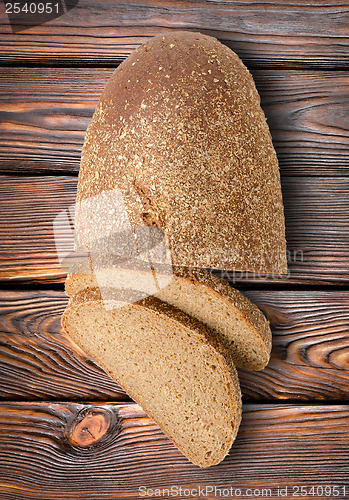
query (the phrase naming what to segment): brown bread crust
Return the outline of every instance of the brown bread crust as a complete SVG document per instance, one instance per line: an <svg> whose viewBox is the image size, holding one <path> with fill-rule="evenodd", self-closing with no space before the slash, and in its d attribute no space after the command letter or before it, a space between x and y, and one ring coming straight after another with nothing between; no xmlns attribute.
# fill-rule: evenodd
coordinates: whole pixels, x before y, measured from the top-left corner
<svg viewBox="0 0 349 500"><path fill-rule="evenodd" d="M107 190L120 189L132 228L143 225L156 225L166 232L170 246L173 264L199 268L231 269L267 273L287 273L286 249L283 208L278 163L267 124L252 77L236 54L213 38L197 33L179 31L153 38L135 50L116 70L107 84L87 132L82 154L77 201L81 201ZM90 240L98 237L98 230L84 225L77 219L77 248L86 248Z"/></svg>
<svg viewBox="0 0 349 500"><path fill-rule="evenodd" d="M203 269L199 270L186 268L187 267L178 267L174 269L176 275L189 280L193 282L194 284L199 283L211 289L221 298L227 301L234 306L244 315L246 320L250 323L251 327L255 329L256 333L262 338L267 352L270 354L272 338L269 322L259 308L240 292L223 279Z"/></svg>

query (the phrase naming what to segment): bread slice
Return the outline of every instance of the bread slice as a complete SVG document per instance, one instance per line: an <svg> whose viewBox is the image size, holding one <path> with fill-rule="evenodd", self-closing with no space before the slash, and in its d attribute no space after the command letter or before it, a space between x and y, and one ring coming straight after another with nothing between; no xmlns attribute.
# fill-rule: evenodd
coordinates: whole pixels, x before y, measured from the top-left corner
<svg viewBox="0 0 349 500"><path fill-rule="evenodd" d="M153 297L149 297L133 304L125 304L121 293L116 293L112 310L107 310L98 289L88 289L80 292L71 299L62 317L62 327L73 340L125 389L128 394L147 412L187 458L199 467L206 467L219 463L227 454L235 438L241 418L241 395L236 371L224 347L213 333L199 322L177 309Z"/></svg>
<svg viewBox="0 0 349 500"><path fill-rule="evenodd" d="M235 365L242 368L253 370L260 370L266 366L270 357L272 336L268 321L258 307L237 290L231 287L228 282L204 270L191 270L181 267L176 267L172 278L167 286L158 288L154 296L176 307L205 324L211 329L215 331L227 347ZM146 279L147 274L139 270L116 267L98 270L98 281L90 266L90 271L80 272L68 275L65 286L67 295L72 296L85 288L102 286L106 287L138 289L153 295L153 275L150 280ZM157 274L157 282L161 284L161 277Z"/></svg>

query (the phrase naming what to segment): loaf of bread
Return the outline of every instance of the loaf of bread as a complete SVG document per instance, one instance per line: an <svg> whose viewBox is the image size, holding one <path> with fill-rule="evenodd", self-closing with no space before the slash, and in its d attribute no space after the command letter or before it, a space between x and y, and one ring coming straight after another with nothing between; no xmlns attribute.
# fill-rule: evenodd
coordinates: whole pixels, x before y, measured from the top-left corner
<svg viewBox="0 0 349 500"><path fill-rule="evenodd" d="M259 370L265 367L269 360L271 348L271 334L269 323L261 311L239 291L231 287L228 282L204 270L190 270L186 268L174 268L172 278L168 284L152 293L152 283L148 283L146 271L126 269L118 266L99 269L98 274L98 280L92 269L74 273L67 277L65 288L67 295L72 297L82 290L89 288L97 288L101 287L137 290L151 294L163 301L176 307L203 323L219 336L226 346L235 366L252 370ZM157 283L161 282L159 275L157 275ZM148 275L151 280L153 275Z"/></svg>
<svg viewBox="0 0 349 500"><path fill-rule="evenodd" d="M235 366L258 370L268 363L271 346L269 323L260 311L229 284L202 270L208 268L279 274L287 272L284 218L278 163L267 124L252 77L236 54L213 38L198 33L173 32L151 39L137 49L116 69L105 88L85 137L79 176L75 223L76 251L89 253L89 261L67 277L66 290L71 297L62 319L63 328L83 350L99 363L158 424L190 461L202 467L218 463L224 458L235 438L241 417L241 396ZM173 270L170 279L164 268Z"/></svg>
<svg viewBox="0 0 349 500"><path fill-rule="evenodd" d="M200 323L179 310L152 297L130 304L124 302L120 291L112 299L114 308L107 310L98 290L88 289L78 293L71 299L62 317L62 325L71 338L126 390L129 395L147 412L189 460L201 467L208 467L221 461L228 452L237 433L241 417L241 396L236 371L222 344L213 333Z"/></svg>
<svg viewBox="0 0 349 500"><path fill-rule="evenodd" d="M83 201L115 189L125 205L129 224L133 231L142 226L156 226L164 231L168 239L173 264L195 268L214 268L269 273L287 273L284 218L278 163L258 93L250 73L235 53L212 37L193 32L178 31L152 38L133 52L115 71L106 86L87 131L82 152L77 198L79 207L76 218L76 241L78 250L89 250L91 242L97 239L105 222L93 223L90 205L85 211ZM109 217L109 233L120 232L120 220ZM101 199L98 208L105 215L111 210L110 204Z"/></svg>

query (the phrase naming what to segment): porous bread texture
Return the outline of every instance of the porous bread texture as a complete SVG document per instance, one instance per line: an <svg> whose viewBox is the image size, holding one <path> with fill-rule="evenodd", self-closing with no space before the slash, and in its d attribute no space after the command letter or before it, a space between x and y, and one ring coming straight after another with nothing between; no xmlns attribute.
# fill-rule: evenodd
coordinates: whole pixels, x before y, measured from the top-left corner
<svg viewBox="0 0 349 500"><path fill-rule="evenodd" d="M227 454L236 436L241 418L241 395L236 371L223 346L211 332L201 324L181 311L151 296L133 304L123 304L118 294L113 309L107 311L98 290L89 289L80 292L71 299L62 317L62 326L73 341L89 355L124 388L127 393L147 412L187 458L199 467L206 467L219 463Z"/></svg>
<svg viewBox="0 0 349 500"><path fill-rule="evenodd" d="M262 370L267 364L270 357L272 336L268 321L258 307L237 290L231 287L228 282L204 270L193 270L177 267L169 284L155 292L152 286L152 276L140 271L118 268L99 269L98 281L94 272L82 272L68 276L65 287L67 295L72 296L86 288L95 288L100 285L107 288L134 289L148 292L161 300L178 308L200 321L213 330L219 336L226 346L236 366L251 370ZM158 277L158 282L162 280Z"/></svg>
<svg viewBox="0 0 349 500"><path fill-rule="evenodd" d="M126 206L128 219L134 232L140 226L153 225L163 229L167 235L173 264L197 268L231 269L263 273L287 273L284 219L278 162L264 114L260 106L260 99L251 75L237 55L214 38L194 32L175 31L153 38L136 49L114 72L106 86L87 131L82 152L77 198L78 203L109 190L119 190ZM82 210L76 220L76 244L78 250L88 250L90 242L98 238L101 227L90 224L89 215ZM101 212L105 213L111 207L101 206Z"/></svg>

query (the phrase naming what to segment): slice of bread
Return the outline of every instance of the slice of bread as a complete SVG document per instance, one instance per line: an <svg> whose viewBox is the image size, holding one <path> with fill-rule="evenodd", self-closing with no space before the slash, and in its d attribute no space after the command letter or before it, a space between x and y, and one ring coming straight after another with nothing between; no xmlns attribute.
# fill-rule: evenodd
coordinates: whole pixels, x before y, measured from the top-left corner
<svg viewBox="0 0 349 500"><path fill-rule="evenodd" d="M204 270L191 270L179 267L174 268L174 274L169 284L164 287L159 287L154 294L152 275L148 281L146 278L147 274L139 270L116 267L98 270L98 281L94 272L90 271L80 272L68 275L65 287L68 296L73 296L85 288L103 286L123 289L130 288L144 291L178 308L206 325L217 333L228 349L235 365L242 368L253 370L260 370L266 366L270 357L272 336L268 321L258 307L238 291L230 286L228 282ZM166 282L157 274L157 283Z"/></svg>
<svg viewBox="0 0 349 500"><path fill-rule="evenodd" d="M73 340L125 389L128 394L147 412L187 458L199 467L206 467L219 463L227 454L236 436L241 418L241 395L236 371L223 345L215 335L201 323L177 309L153 297L149 297L133 304L123 302L122 292L116 292L115 299L110 300L115 308L107 310L98 289L87 289L78 293L71 299L62 317L62 327Z"/></svg>

